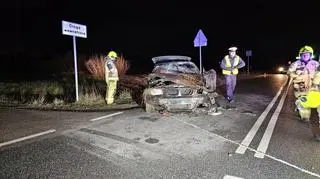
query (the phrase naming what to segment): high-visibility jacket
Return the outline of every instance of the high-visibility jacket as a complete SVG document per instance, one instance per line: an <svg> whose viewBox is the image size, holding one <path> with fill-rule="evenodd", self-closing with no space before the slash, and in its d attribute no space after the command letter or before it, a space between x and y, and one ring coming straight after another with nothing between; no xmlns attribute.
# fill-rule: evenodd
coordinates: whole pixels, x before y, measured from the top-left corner
<svg viewBox="0 0 320 179"><path fill-rule="evenodd" d="M235 67L239 64L240 60L240 57L236 55L234 58L234 64L231 64L231 60L229 56L230 55L226 55L224 59L225 61L226 67ZM231 71L229 70L223 69L222 72L224 75L228 75L231 74ZM238 74L238 68L234 68L232 72L233 75L234 73L235 75Z"/></svg>
<svg viewBox="0 0 320 179"><path fill-rule="evenodd" d="M105 77L106 81L109 80L117 80L119 79L118 75L118 71L115 64L112 60L107 59L106 63L105 64Z"/></svg>
<svg viewBox="0 0 320 179"><path fill-rule="evenodd" d="M300 102L301 100L301 105L305 108L316 108L320 107L320 92L318 91L309 91L306 96L302 97L301 96Z"/></svg>
<svg viewBox="0 0 320 179"><path fill-rule="evenodd" d="M316 108L320 107L320 72L318 71L317 71L314 76L313 80L312 81L312 86L310 91L308 91L307 95L302 97L300 100L301 101L301 105L306 108Z"/></svg>

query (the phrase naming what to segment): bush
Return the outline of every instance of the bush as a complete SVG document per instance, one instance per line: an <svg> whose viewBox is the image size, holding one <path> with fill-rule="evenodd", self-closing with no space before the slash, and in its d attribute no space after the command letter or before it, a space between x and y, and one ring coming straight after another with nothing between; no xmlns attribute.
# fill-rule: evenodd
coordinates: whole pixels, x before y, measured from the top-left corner
<svg viewBox="0 0 320 179"><path fill-rule="evenodd" d="M121 78L126 74L130 67L128 63L122 55L120 57L119 56L115 62L115 64L117 68L119 77Z"/></svg>
<svg viewBox="0 0 320 179"><path fill-rule="evenodd" d="M90 73L94 79L100 80L104 80L105 78L105 70L104 66L105 62L104 56L101 54L99 55L95 55L89 58L85 65L86 65L87 69Z"/></svg>
<svg viewBox="0 0 320 179"><path fill-rule="evenodd" d="M85 63L87 69L90 73L94 79L100 80L104 80L105 78L105 62L106 60L104 55L100 54L101 55L95 55L89 58L89 60ZM126 74L130 67L127 61L121 54L120 58L119 56L115 62L115 64L117 68L119 77L121 78Z"/></svg>

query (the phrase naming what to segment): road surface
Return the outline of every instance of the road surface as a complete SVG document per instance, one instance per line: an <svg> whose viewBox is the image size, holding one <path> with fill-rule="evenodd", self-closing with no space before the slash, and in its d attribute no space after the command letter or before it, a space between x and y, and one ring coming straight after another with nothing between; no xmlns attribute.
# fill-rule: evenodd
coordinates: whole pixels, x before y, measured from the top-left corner
<svg viewBox="0 0 320 179"><path fill-rule="evenodd" d="M294 96L287 75L276 75L260 76L250 79L239 80L235 94L235 103L231 105L226 103L223 94L223 89L218 90L219 95L218 100L222 114L214 116L204 114L199 112L189 113L179 113L149 114L140 109L110 112L66 112L27 110L11 108L0 108L0 178L226 178L298 178L320 178L320 143L314 140L308 124L299 122L297 114L294 110ZM314 110L312 117L318 117Z"/></svg>

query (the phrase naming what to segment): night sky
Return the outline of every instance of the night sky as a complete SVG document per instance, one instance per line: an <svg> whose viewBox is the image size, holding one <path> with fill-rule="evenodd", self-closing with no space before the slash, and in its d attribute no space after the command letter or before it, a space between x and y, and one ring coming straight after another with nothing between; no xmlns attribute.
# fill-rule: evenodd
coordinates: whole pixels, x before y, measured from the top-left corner
<svg viewBox="0 0 320 179"><path fill-rule="evenodd" d="M77 45L78 53L88 56L99 53L106 53L110 50L114 50L122 54L132 64L132 68L143 67L138 70L150 71L151 57L161 55L189 55L198 66L199 64L199 49L193 46L193 41L199 29L202 29L208 40L208 46L202 48L202 54L203 64L206 69L214 68L218 70L218 63L227 52L227 48L231 46L237 46L239 55L247 62L244 52L249 49L254 53L251 60L252 70L270 70L280 64L286 64L289 60L293 61L300 47L304 45L311 45L318 54L320 50L320 37L319 18L320 0L291 2L272 1L189 1L191 2L168 0L156 1L146 0L126 1L122 0L112 1L76 1L70 0L66 1L32 0L28 1L18 0L13 0L1 4L1 22L2 20L0 54L3 63L9 59L26 64L37 59L50 59L58 55L64 55L72 50L72 36L61 35L61 20L87 25L88 39L77 38Z"/></svg>

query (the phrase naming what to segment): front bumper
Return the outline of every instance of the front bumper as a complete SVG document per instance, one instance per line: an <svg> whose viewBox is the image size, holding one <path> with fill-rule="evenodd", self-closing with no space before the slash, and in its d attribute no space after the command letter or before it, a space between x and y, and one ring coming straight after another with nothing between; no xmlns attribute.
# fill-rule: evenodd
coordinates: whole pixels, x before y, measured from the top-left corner
<svg viewBox="0 0 320 179"><path fill-rule="evenodd" d="M192 110L196 108L201 104L204 103L205 96L189 97L185 97L181 96L183 97L165 98L159 98L158 100L158 104L159 106L163 106L167 111L188 111Z"/></svg>

